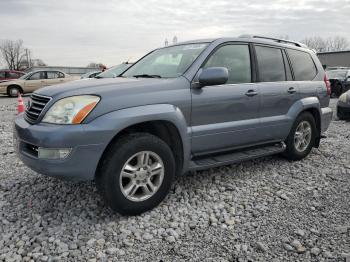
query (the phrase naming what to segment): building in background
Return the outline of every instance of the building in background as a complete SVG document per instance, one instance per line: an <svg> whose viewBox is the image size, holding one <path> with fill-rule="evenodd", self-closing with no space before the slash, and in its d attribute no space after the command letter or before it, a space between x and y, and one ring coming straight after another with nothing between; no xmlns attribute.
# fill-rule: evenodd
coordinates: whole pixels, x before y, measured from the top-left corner
<svg viewBox="0 0 350 262"><path fill-rule="evenodd" d="M29 72L39 70L58 70L70 75L81 75L89 72L96 71L96 67L78 67L60 66L33 66L29 68L24 71Z"/></svg>
<svg viewBox="0 0 350 262"><path fill-rule="evenodd" d="M346 51L339 51L321 52L317 53L318 57L322 64L324 68L331 67L350 67L350 50Z"/></svg>

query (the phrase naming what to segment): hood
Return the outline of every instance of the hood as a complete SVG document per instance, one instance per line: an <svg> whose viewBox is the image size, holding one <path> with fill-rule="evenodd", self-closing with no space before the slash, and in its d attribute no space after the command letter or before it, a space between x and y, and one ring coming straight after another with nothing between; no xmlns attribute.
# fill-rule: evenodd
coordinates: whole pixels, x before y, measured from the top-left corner
<svg viewBox="0 0 350 262"><path fill-rule="evenodd" d="M117 91L120 96L125 92L129 93L132 92L140 92L143 88L151 86L156 86L172 80L167 79L133 78L123 78L119 77L117 78L93 79L88 80L82 79L74 81L56 85L49 86L39 89L35 93L56 98L57 96L62 97L72 96L74 95L95 94L100 96L115 95Z"/></svg>
<svg viewBox="0 0 350 262"><path fill-rule="evenodd" d="M114 78L83 80L79 80L62 84L41 88L34 93L47 96L52 97L51 105L53 104L58 100L66 97L78 95L96 95L102 98L96 107L89 115L85 121L89 121L94 118L103 114L125 108L139 106L154 104L165 103L178 99L182 102L184 93L188 92L188 99L190 96L190 82L184 77L173 78L169 79L149 78Z"/></svg>

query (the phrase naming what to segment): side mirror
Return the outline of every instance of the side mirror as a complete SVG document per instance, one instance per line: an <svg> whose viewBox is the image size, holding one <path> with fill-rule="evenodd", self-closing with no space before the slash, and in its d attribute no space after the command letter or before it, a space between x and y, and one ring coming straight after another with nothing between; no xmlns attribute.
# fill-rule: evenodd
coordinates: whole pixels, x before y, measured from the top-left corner
<svg viewBox="0 0 350 262"><path fill-rule="evenodd" d="M226 83L228 80L228 72L227 68L223 67L211 67L203 69L199 76L198 81L201 86L221 85Z"/></svg>

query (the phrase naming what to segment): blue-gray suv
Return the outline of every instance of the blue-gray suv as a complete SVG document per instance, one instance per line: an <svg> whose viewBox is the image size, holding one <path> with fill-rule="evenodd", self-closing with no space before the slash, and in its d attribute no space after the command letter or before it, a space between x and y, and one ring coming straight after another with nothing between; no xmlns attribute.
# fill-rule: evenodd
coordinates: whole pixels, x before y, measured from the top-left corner
<svg viewBox="0 0 350 262"><path fill-rule="evenodd" d="M133 215L147 211L158 205L166 196L175 177L190 171L235 163L254 158L280 153L292 160L299 160L307 156L313 147L318 147L322 134L328 127L332 118L332 111L329 107L330 86L321 64L313 51L296 42L256 36L245 35L241 37L191 41L157 49L146 55L116 78L83 80L43 88L33 93L26 111L15 119L14 138L16 149L21 160L32 169L45 175L76 180L94 180L105 201L116 211L122 214Z"/></svg>

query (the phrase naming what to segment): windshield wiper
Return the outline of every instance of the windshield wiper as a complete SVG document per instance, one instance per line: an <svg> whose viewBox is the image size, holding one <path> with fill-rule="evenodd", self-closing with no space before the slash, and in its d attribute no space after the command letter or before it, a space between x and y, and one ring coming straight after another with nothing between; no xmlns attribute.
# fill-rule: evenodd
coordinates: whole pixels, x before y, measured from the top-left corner
<svg viewBox="0 0 350 262"><path fill-rule="evenodd" d="M144 74L141 74L137 75L133 75L133 77L140 78L138 77L143 78L163 78L159 75L154 75Z"/></svg>

